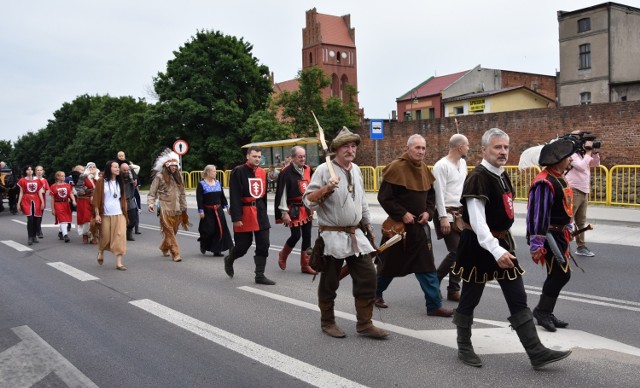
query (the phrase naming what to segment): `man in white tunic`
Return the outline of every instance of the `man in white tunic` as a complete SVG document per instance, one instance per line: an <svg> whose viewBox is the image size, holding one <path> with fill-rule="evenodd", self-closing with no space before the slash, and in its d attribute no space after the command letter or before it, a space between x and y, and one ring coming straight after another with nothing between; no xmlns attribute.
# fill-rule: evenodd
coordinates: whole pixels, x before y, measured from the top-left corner
<svg viewBox="0 0 640 388"><path fill-rule="evenodd" d="M370 230L370 214L365 195L362 174L358 166L353 163L357 148L361 141L360 136L350 132L347 128L343 128L331 144L330 149L336 156L331 162L335 175L326 163L318 166L304 195L303 200L306 206L316 211L321 237L324 241L323 266L318 287L318 296L321 315L321 328L327 335L338 338L345 338L345 333L335 324L334 303L339 285L339 274L345 260L352 278L357 321L356 329L359 334L375 338L385 338L389 333L374 326L371 319L373 311L376 283L376 271L369 254L375 251L359 225L363 225Z"/></svg>
<svg viewBox="0 0 640 388"><path fill-rule="evenodd" d="M449 284L447 288L447 299L453 301L460 301L460 278L449 271L455 262L457 248L460 238L460 230L456 225L456 216L461 217L462 211L462 205L460 201L464 182L467 175L467 165L465 159L469 150L469 142L465 135L455 134L449 139L449 153L434 164L432 172L435 178L434 188L436 195L436 219L434 223L437 239L444 239L448 254L443 260L437 270L437 275L440 283L445 276L449 275Z"/></svg>

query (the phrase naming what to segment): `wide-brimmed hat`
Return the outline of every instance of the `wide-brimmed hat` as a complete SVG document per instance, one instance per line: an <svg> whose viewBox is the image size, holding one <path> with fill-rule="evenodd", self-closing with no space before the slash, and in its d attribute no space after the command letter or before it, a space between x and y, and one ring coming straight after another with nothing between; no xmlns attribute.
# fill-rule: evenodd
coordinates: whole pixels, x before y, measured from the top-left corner
<svg viewBox="0 0 640 388"><path fill-rule="evenodd" d="M352 133L347 127L343 127L331 143L330 147L330 151L335 152L339 148L344 145L348 143L355 142L357 146L361 143L361 139L359 135Z"/></svg>
<svg viewBox="0 0 640 388"><path fill-rule="evenodd" d="M568 140L561 139L545 145L540 152L539 163L540 166L548 166L553 165L561 161L575 152L574 143Z"/></svg>

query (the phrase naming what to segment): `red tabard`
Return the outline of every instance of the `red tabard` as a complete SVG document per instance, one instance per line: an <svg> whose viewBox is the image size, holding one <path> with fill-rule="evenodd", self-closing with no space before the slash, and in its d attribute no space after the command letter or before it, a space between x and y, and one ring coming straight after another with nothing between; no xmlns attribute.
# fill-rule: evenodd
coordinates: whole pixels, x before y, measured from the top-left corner
<svg viewBox="0 0 640 388"><path fill-rule="evenodd" d="M243 227L233 227L234 232L252 232L260 230L258 219L258 210L255 204L256 200L266 196L266 173L264 169L258 167L254 171L255 178L248 178L249 192L251 196L242 198L243 205L242 214L242 219Z"/></svg>
<svg viewBox="0 0 640 388"><path fill-rule="evenodd" d="M42 217L43 211L43 205L40 200L38 193L43 187L42 181L36 178L29 180L23 177L19 180L17 184L22 188L23 196L20 205L23 213L27 216L31 216L31 204L34 203L35 212L34 216L38 217Z"/></svg>
<svg viewBox="0 0 640 388"><path fill-rule="evenodd" d="M50 188L50 192L53 200L53 204L55 211L55 224L62 223L68 223L72 222L72 217L71 210L69 202L72 188L69 183L54 183Z"/></svg>

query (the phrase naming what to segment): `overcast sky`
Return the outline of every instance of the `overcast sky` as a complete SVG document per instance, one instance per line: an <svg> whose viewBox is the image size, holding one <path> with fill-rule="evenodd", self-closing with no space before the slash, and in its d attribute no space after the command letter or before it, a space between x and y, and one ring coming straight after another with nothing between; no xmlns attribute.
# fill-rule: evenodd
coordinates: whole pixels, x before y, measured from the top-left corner
<svg viewBox="0 0 640 388"><path fill-rule="evenodd" d="M431 76L464 71L479 65L483 67L553 75L559 67L557 10L570 11L599 4L604 1L566 0L522 1L518 0L446 1L410 0L399 1L379 0L228 0L25 0L4 2L0 14L0 86L0 140L17 140L19 136L44 128L62 104L84 94L139 97L151 102L152 77L166 70L166 62L173 58L173 53L199 30L219 30L225 34L240 37L254 46L253 55L274 72L276 82L292 79L301 68L302 29L305 25L305 11L316 7L319 13L335 15L351 14L351 26L355 28L358 60L359 99L367 118L389 118L397 98ZM628 0L622 4L640 7L640 0Z"/></svg>

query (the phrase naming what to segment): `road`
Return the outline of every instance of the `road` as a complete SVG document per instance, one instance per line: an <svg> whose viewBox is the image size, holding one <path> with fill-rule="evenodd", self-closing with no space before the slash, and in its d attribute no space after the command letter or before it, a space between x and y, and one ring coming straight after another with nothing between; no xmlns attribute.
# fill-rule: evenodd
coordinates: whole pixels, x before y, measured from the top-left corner
<svg viewBox="0 0 640 388"><path fill-rule="evenodd" d="M546 346L574 350L570 358L535 372L507 321L508 311L497 284L490 284L477 311L473 334L474 345L484 361L484 368L465 367L457 358L454 327L449 319L427 317L423 298L417 281L411 276L394 280L384 297L391 307L373 312L378 324L391 332L390 339L381 341L359 337L355 331L355 318L349 280L342 282L336 304L338 323L348 333L345 339L333 339L320 332L315 283L310 275L300 274L296 251L290 256L287 272L277 268L277 253L288 234L279 224L271 229L272 245L266 275L278 283L274 286L257 286L253 281L253 261L250 254L236 261L236 276L231 280L224 274L222 258L200 255L197 243L197 226L179 235L183 263L174 263L160 255L157 219L149 213L142 213L142 235L129 244L124 261L129 271L116 271L114 257L106 252L104 266L97 266L95 246L83 245L75 234L70 244L58 240L50 212L44 215L44 240L27 248L25 218L0 212L0 387L63 386L140 387L237 387L368 386L372 387L409 386L523 386L636 387L640 357L640 296L637 246L597 243L589 245L599 255L594 258L583 258L578 262L585 271L575 270L556 307L556 315L570 323L570 328L553 333L538 331ZM521 260L526 271L525 280L531 306L536 304L545 272L528 260ZM518 236L518 257L528 257L525 240ZM444 255L444 243L433 243L438 262ZM194 209L190 209L191 220L198 220ZM456 305L447 301L444 306L452 308Z"/></svg>

